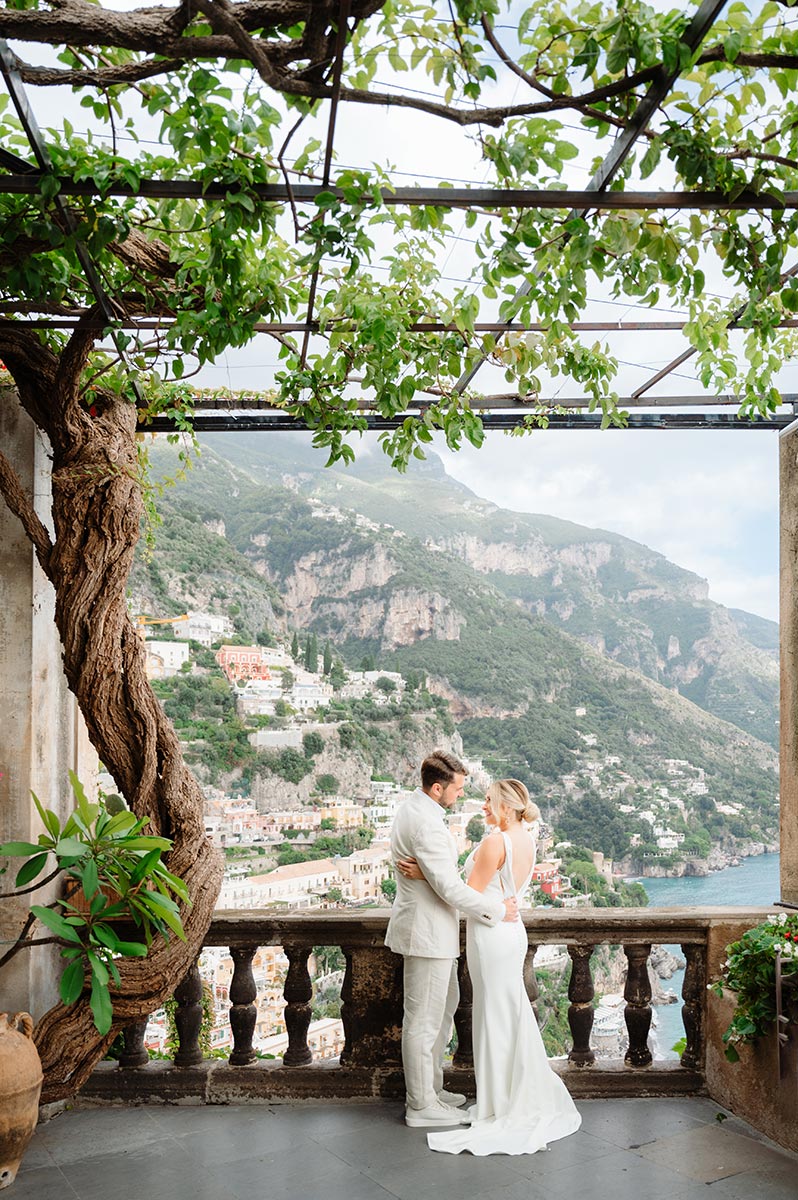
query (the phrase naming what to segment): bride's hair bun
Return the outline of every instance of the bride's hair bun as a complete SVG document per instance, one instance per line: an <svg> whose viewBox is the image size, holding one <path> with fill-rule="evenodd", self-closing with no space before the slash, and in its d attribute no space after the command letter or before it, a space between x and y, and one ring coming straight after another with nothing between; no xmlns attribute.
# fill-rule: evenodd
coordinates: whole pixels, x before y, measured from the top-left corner
<svg viewBox="0 0 798 1200"><path fill-rule="evenodd" d="M526 786L520 781L516 779L504 779L493 782L488 790L487 797L494 815L498 819L501 805L517 814L517 819L532 823L540 819L540 811L536 803L530 799Z"/></svg>

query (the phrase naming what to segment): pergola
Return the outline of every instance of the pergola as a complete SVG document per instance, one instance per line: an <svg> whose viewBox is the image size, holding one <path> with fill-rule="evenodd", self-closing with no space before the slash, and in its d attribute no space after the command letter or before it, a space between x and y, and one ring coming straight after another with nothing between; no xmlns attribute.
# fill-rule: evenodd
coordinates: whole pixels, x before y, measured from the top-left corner
<svg viewBox="0 0 798 1200"><path fill-rule="evenodd" d="M57 637L43 652L41 626L54 615L63 641L66 676L88 720L91 736L134 806L180 828L175 865L211 904L196 904L187 949L169 945L176 965L161 968L183 978L210 920L216 868L195 851L202 831L182 818L197 805L198 787L176 763L180 747L144 691L140 648L130 632L123 594L141 512L135 461L137 431L312 429L339 450L341 432L368 429L417 437L443 425L449 413L482 429L543 428L742 429L781 431L782 497L782 897L789 906L798 904L798 552L798 390L771 396L741 395L733 389L660 395L653 390L699 352L695 339L623 397L606 399L590 386L564 397L521 385L483 395L476 387L514 339L548 335L555 318L530 312L545 269L533 248L521 242L514 289L490 320L420 312L406 317L401 334L462 339L459 375L438 386L430 379L384 398L349 369L334 381L329 405L313 393L314 339L343 345L359 331L345 311L320 317L323 253L308 256L299 311L252 319L248 332L269 335L286 351L297 394L243 392L212 395L183 386L178 403L145 396L129 346L129 334L179 335L186 312L154 301L151 308L114 288L72 199L156 201L270 207L295 222L298 205L315 209L309 224L321 240L331 205L343 222L369 205L423 214L458 210L480 216L561 213L561 248L571 248L591 219L610 213L771 213L774 221L789 222L798 206L798 190L773 187L752 175L752 185L641 192L623 187L633 152L682 76L698 61L726 0L705 0L668 45L677 50L590 93L577 111L617 135L582 189L547 186L400 187L333 172L340 114L344 103L383 104L385 97L345 82L346 52L357 29L383 6L375 0L307 4L302 0L204 0L148 10L143 32L83 0L61 0L54 12L17 9L0 12L0 70L28 146L0 151L0 196L44 197L50 220L73 246L83 280L83 295L3 299L0 305L0 355L10 363L24 406L54 447L52 474L41 444L0 406L0 431L17 452L16 474L0 453L0 491L26 534L6 514L15 544L5 563L8 577L27 561L10 614L41 604L33 625L4 650L0 675L16 679L12 718L0 738L0 756L10 759L23 743L30 757L15 782L9 805L24 819L28 788L50 753L45 773L52 784L65 758L86 754L82 731L60 680ZM148 87L147 80L183 67L192 54L198 59L244 60L274 90L329 107L318 167L311 183L290 179L278 154L284 182L224 178L112 173L99 181L89 172L63 172L36 120L28 89L32 86ZM526 107L529 117L573 106L570 96L540 81L504 51L482 5L484 36L504 67L545 98ZM97 341L114 345L121 383L89 407L76 383ZM567 314L556 319L563 333L681 333L691 322L683 319L600 321ZM508 108L474 111L420 100L418 110L489 130L506 120ZM24 62L8 44L28 31L33 42L69 47L67 68ZM296 20L315 40L295 70L290 42L262 29L280 11L282 21ZM26 380L24 353L37 347L30 335L62 338L63 351L39 365L35 386ZM797 56L749 54L742 65L798 70ZM46 747L42 679L51 687L50 714L64 736ZM134 981L120 991L119 1021L139 1020ZM748 303L723 314L724 329L752 329ZM780 258L765 299L798 274ZM452 9L452 35L466 61L468 25ZM705 61L740 61L741 49L709 48ZM623 121L612 116L605 104L620 92L629 100ZM81 60L97 43L129 56ZM798 318L769 314L770 329L796 330ZM47 528L47 488L53 482L56 536ZM128 739L107 734L114 722L130 725ZM52 1062L58 1027L55 1019L47 1032ZM778 164L798 173L798 162L782 154ZM43 601L46 578L55 585L56 599ZM63 389L54 403L45 386Z"/></svg>

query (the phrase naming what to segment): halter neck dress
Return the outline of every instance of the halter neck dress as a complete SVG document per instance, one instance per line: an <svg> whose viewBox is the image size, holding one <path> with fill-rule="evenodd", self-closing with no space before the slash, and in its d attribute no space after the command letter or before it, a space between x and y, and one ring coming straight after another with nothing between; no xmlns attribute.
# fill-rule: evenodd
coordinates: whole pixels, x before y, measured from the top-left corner
<svg viewBox="0 0 798 1200"><path fill-rule="evenodd" d="M467 923L467 960L473 988L472 1024L477 1101L470 1111L471 1126L429 1133L427 1141L432 1150L450 1153L469 1152L477 1156L536 1153L549 1143L577 1131L582 1120L562 1080L550 1067L538 1026L523 983L523 967L528 945L526 932L522 922L504 922L491 927L469 919ZM487 886L484 895L523 898L531 879L535 861L522 886L516 889L512 871L513 851L511 838L504 832L505 860ZM464 866L467 878L473 866L474 850Z"/></svg>

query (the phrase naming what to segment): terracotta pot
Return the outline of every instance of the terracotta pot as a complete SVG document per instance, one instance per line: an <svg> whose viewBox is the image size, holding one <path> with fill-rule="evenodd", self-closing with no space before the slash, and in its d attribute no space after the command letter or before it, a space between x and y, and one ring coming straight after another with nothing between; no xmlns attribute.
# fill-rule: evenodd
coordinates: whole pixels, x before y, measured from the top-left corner
<svg viewBox="0 0 798 1200"><path fill-rule="evenodd" d="M0 1189L8 1187L13 1183L23 1155L38 1121L38 1103L43 1079L41 1063L32 1039L33 1021L28 1013L16 1013L9 1017L7 1013L0 1013Z"/></svg>

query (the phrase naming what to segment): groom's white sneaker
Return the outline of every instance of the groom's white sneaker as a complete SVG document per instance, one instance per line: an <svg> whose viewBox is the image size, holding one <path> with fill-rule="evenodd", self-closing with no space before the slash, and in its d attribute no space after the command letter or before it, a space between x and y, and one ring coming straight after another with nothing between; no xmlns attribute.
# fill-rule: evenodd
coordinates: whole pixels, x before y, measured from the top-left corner
<svg viewBox="0 0 798 1200"><path fill-rule="evenodd" d="M462 1094L450 1092L444 1089L438 1095L438 1099L443 1103L454 1108L458 1108L466 1104L467 1097Z"/></svg>
<svg viewBox="0 0 798 1200"><path fill-rule="evenodd" d="M406 1125L416 1128L443 1126L453 1126L470 1123L468 1116L458 1109L436 1099L433 1103L422 1109L406 1108Z"/></svg>

